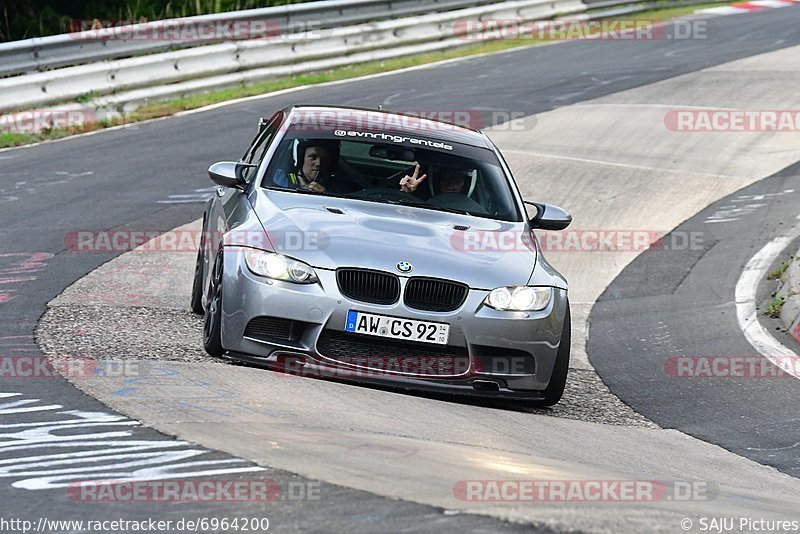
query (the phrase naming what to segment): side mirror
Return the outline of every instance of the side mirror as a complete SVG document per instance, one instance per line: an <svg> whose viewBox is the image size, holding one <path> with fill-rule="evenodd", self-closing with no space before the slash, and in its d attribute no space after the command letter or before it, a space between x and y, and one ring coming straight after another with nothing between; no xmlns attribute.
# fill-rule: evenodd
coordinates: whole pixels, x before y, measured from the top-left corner
<svg viewBox="0 0 800 534"><path fill-rule="evenodd" d="M212 164L208 169L208 173L212 181L224 187L238 188L242 189L246 182L242 177L241 172L244 168L253 165L227 161Z"/></svg>
<svg viewBox="0 0 800 534"><path fill-rule="evenodd" d="M562 230L568 227L572 221L571 215L565 210L557 206L548 204L537 203L525 201L526 204L534 206L537 210L537 213L529 222L534 229L552 230Z"/></svg>

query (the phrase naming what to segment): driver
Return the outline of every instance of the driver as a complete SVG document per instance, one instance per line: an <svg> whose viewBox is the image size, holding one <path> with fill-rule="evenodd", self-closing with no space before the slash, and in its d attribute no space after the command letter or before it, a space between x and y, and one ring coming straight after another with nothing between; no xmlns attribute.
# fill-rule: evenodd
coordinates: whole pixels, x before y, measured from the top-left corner
<svg viewBox="0 0 800 534"><path fill-rule="evenodd" d="M338 141L322 140L302 140L297 147L297 163L292 171L287 173L280 169L273 178L273 182L276 186L296 189L301 188L323 193L327 192L340 194L354 191L355 187L337 178L334 173L339 156L339 145Z"/></svg>

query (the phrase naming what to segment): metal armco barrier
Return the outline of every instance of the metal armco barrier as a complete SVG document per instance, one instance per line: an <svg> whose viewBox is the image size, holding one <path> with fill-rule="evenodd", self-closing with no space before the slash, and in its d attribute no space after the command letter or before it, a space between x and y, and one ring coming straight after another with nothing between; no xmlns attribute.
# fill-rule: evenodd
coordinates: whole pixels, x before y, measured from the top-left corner
<svg viewBox="0 0 800 534"><path fill-rule="evenodd" d="M268 21L271 30L284 34L303 28L307 22L318 22L321 29L334 28L374 21L385 20L490 4L497 0L327 0L304 3L159 21L116 28L118 34L133 34L137 32L153 31L179 24L185 25L222 24L234 21ZM5 76L75 65L107 59L126 57L206 44L203 40L188 40L179 42L169 39L107 39L99 33L87 31L43 37L11 42L0 43L0 76Z"/></svg>
<svg viewBox="0 0 800 534"><path fill-rule="evenodd" d="M310 22L312 16L335 15L339 19L326 19L326 26L333 20L353 20L380 16L387 20L323 28L320 24L312 31L278 34L265 38L231 41L111 60L103 60L40 72L0 78L0 111L29 109L55 103L63 110L98 110L99 119L114 116L134 109L145 102L179 97L200 92L247 84L300 73L457 47L474 42L462 37L467 30L465 20L510 19L521 22L542 20L564 15L584 20L637 12L658 7L671 7L704 3L708 0L631 4L630 0L607 0L598 5L610 9L586 14L587 5L579 0L517 0L502 2L484 2L476 7L451 9L465 4L464 0L441 0L437 2L424 2L420 0L334 0L280 7L284 11ZM255 11L277 13L273 8L224 14L240 16L243 20ZM392 19L402 9L404 13L418 12L424 8L425 14ZM141 46L164 46L164 42L145 42ZM374 12L379 5L384 9L379 15ZM215 15L213 20L220 21L223 15ZM285 13L284 22L293 19ZM430 12L437 7L443 12Z"/></svg>

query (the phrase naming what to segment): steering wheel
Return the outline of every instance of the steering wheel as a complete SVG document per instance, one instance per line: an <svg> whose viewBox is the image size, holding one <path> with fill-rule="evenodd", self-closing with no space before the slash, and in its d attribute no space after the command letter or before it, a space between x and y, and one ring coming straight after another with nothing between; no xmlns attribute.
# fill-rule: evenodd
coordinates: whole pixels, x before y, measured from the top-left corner
<svg viewBox="0 0 800 534"><path fill-rule="evenodd" d="M367 198L379 200L391 200L420 202L419 198L412 194L395 189L381 187L377 188L371 188L356 192L349 195L350 198Z"/></svg>

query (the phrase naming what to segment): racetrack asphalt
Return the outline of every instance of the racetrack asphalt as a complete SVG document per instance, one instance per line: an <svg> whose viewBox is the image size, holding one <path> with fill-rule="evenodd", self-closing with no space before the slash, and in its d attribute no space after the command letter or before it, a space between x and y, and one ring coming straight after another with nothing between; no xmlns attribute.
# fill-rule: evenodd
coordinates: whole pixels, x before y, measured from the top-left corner
<svg viewBox="0 0 800 534"><path fill-rule="evenodd" d="M747 342L738 325L733 289L747 261L770 240L788 231L796 223L800 209L800 165L794 165L716 202L676 228L673 233L663 238L668 243L673 235L695 236L695 249L678 251L657 248L641 255L605 290L592 311L588 348L590 360L602 378L623 401L665 428L674 428L800 478L800 428L796 412L800 401L800 383L790 375L760 369L740 377L729 376L731 359L744 357L756 361L765 359ZM674 362L681 357L700 357L711 363L721 361L714 369L684 367L680 372ZM776 331L776 322L762 316L770 297L761 293L759 316L772 332L791 348L798 345ZM713 222L725 213L725 222ZM795 254L797 246L785 253Z"/></svg>

